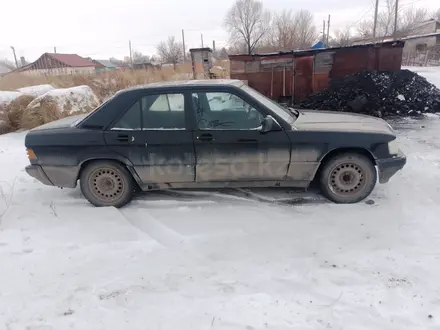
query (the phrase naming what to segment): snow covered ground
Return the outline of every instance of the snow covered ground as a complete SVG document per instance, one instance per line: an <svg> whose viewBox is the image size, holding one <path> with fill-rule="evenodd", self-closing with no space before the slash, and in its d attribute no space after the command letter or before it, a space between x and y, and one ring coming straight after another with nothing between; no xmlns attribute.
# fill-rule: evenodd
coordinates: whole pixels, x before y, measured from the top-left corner
<svg viewBox="0 0 440 330"><path fill-rule="evenodd" d="M401 69L407 69L417 73L422 76L426 78L428 81L437 86L440 88L440 67L404 67Z"/></svg>
<svg viewBox="0 0 440 330"><path fill-rule="evenodd" d="M257 190L250 194L241 191L193 192L168 192L143 194L124 209L94 208L83 199L79 191L46 187L27 176L23 169L28 163L23 143L25 132L0 136L0 264L0 330L127 329L277 329L440 329L440 223L440 143L437 138L440 127L440 117L434 116L423 120L394 122L402 148L408 157L408 165L386 185L378 185L368 202L354 205L334 205L315 195L297 195L285 190Z"/></svg>

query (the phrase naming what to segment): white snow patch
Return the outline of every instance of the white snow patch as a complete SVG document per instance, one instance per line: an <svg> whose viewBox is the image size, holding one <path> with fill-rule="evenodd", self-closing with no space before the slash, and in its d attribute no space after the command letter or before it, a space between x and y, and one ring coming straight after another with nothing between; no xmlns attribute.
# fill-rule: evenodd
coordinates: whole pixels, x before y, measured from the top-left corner
<svg viewBox="0 0 440 330"><path fill-rule="evenodd" d="M407 69L417 73L425 78L431 83L435 85L440 89L440 66L436 66L438 67L402 67L402 69Z"/></svg>
<svg viewBox="0 0 440 330"><path fill-rule="evenodd" d="M425 115L424 113L425 117L429 118L433 118L436 119L440 118L440 114L436 113L425 113Z"/></svg>
<svg viewBox="0 0 440 330"><path fill-rule="evenodd" d="M43 84L41 85L37 85L20 88L19 87L18 91L24 94L31 95L37 97L42 95L56 88L48 84Z"/></svg>
<svg viewBox="0 0 440 330"><path fill-rule="evenodd" d="M400 94L396 97L401 101L405 101L405 99L404 95Z"/></svg>
<svg viewBox="0 0 440 330"><path fill-rule="evenodd" d="M97 97L89 86L83 85L70 88L58 89L54 89L36 98L28 105L27 109L30 111L39 108L42 102L54 102L58 106L60 113L72 114L80 112L88 111L96 107L99 103L99 101Z"/></svg>
<svg viewBox="0 0 440 330"><path fill-rule="evenodd" d="M22 95L23 95L23 93L15 91L0 91L0 112L2 107L6 107L11 102L15 99Z"/></svg>
<svg viewBox="0 0 440 330"><path fill-rule="evenodd" d="M438 310L440 291L439 281L440 191L435 182L440 182L440 142L436 137L440 129L440 121L425 119L421 130L419 120L395 126L401 147L408 157L407 166L385 185L378 185L371 197L375 204L339 205L328 203L319 196L304 196L306 203L295 203L297 195L281 189L259 190L250 194L222 192L166 192L140 195L129 205L121 209L93 207L84 200L79 189L59 189L42 185L25 173L24 167L29 164L24 148L25 133L13 133L0 136L0 226L0 323L6 329L103 329L107 330L138 329L188 330L201 329L398 329L415 330L440 328ZM294 201L289 205L277 202L283 200Z"/></svg>

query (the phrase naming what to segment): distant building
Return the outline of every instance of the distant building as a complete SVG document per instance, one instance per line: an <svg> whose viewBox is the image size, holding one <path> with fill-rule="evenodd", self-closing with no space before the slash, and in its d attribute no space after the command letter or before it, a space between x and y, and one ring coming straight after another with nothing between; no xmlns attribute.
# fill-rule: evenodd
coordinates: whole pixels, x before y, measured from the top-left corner
<svg viewBox="0 0 440 330"><path fill-rule="evenodd" d="M95 65L95 70L96 72L109 71L116 70L117 68L117 66L108 60L92 60Z"/></svg>
<svg viewBox="0 0 440 330"><path fill-rule="evenodd" d="M429 49L433 49L437 48L440 49L440 21L433 19L429 19L418 24L412 29L404 34L400 34L398 37L399 40L405 41L405 45L402 53L412 53L417 51L421 51ZM372 37L367 38L359 39L353 41L353 45L359 45L373 42L374 41ZM383 37L377 37L378 41L383 42L388 42L393 40L393 36L385 36Z"/></svg>
<svg viewBox="0 0 440 330"><path fill-rule="evenodd" d="M212 49L208 47L202 48L193 48L189 50L190 52L191 59L194 79L206 78L205 79L212 77L212 75L210 71L213 65L212 53ZM201 73L199 67L203 68Z"/></svg>
<svg viewBox="0 0 440 330"><path fill-rule="evenodd" d="M401 39L405 41L404 53L410 53L412 52L430 49L437 48L440 50L440 21L432 19L421 23L418 25L409 33Z"/></svg>
<svg viewBox="0 0 440 330"><path fill-rule="evenodd" d="M88 59L82 57L76 54L44 53L34 62L24 66L14 71L30 75L52 75L56 76L61 75L84 74L90 74L95 72L95 63Z"/></svg>

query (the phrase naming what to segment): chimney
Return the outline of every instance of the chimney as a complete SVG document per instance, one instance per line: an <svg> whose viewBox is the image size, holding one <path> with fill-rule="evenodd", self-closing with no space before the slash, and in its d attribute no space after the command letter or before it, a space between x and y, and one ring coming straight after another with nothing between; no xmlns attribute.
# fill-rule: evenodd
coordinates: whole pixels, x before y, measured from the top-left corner
<svg viewBox="0 0 440 330"><path fill-rule="evenodd" d="M22 56L20 57L21 65L21 66L25 66L27 63L24 56Z"/></svg>

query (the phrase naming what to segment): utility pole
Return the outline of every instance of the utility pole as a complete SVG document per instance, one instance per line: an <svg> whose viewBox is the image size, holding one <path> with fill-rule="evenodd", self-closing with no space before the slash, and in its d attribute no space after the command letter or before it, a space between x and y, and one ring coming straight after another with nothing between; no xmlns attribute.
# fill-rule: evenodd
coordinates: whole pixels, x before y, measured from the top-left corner
<svg viewBox="0 0 440 330"><path fill-rule="evenodd" d="M19 68L17 59L15 49L13 46L10 46L13 52L15 62L16 68Z"/></svg>
<svg viewBox="0 0 440 330"><path fill-rule="evenodd" d="M203 38L203 34L201 34L201 41L202 49L204 47Z"/></svg>
<svg viewBox="0 0 440 330"><path fill-rule="evenodd" d="M327 49L328 47L329 41L329 37L330 23L330 19L331 17L329 13L328 17L327 30L326 45L325 43L326 47Z"/></svg>
<svg viewBox="0 0 440 330"><path fill-rule="evenodd" d="M373 41L375 44L376 40L376 34L377 24L378 14L379 0L376 0L375 7L374 21L373 30Z"/></svg>
<svg viewBox="0 0 440 330"><path fill-rule="evenodd" d="M393 39L396 40L397 38L397 31L398 15L398 0L395 0L395 11L394 24Z"/></svg>
<svg viewBox="0 0 440 330"><path fill-rule="evenodd" d="M133 62L132 51L131 40L129 40L129 49L130 59L131 67L133 70Z"/></svg>
<svg viewBox="0 0 440 330"><path fill-rule="evenodd" d="M186 55L185 42L184 31L182 28L182 37L183 53L183 61L185 64L186 59Z"/></svg>
<svg viewBox="0 0 440 330"><path fill-rule="evenodd" d="M323 47L325 44L325 39L326 41L325 34L325 20L323 20L323 27L322 34L323 34L322 39Z"/></svg>
<svg viewBox="0 0 440 330"><path fill-rule="evenodd" d="M54 47L54 52L56 55L57 52L56 47Z"/></svg>
<svg viewBox="0 0 440 330"><path fill-rule="evenodd" d="M213 51L214 53L216 48L215 45L215 40L213 40Z"/></svg>

